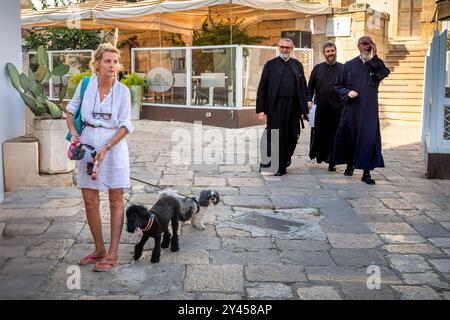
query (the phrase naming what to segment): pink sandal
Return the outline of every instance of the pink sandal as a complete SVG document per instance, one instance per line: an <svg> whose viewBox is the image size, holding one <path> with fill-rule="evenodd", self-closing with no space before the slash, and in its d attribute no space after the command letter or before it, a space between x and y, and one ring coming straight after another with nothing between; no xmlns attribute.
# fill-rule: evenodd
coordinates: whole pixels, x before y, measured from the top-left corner
<svg viewBox="0 0 450 320"><path fill-rule="evenodd" d="M96 263L93 269L95 271L100 272L107 271L117 266L118 265L118 261L116 260L105 259Z"/></svg>
<svg viewBox="0 0 450 320"><path fill-rule="evenodd" d="M105 257L103 256L87 255L79 261L79 265L85 265L95 263L100 261Z"/></svg>

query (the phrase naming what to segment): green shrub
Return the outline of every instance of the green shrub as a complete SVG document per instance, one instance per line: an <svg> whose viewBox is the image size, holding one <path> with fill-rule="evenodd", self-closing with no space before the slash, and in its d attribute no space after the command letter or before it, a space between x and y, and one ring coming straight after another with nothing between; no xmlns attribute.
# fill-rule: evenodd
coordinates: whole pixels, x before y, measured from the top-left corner
<svg viewBox="0 0 450 320"><path fill-rule="evenodd" d="M146 79L143 77L137 75L137 74L133 72L125 77L120 81L130 89L131 99L132 103L138 103L139 105L140 110L142 111L142 103L144 88L147 87ZM140 87L137 90L136 87Z"/></svg>
<svg viewBox="0 0 450 320"><path fill-rule="evenodd" d="M69 78L68 83L67 96L70 100L72 98L76 90L76 89L83 78L87 76L89 77L92 76L92 72L90 69L82 73L75 74Z"/></svg>

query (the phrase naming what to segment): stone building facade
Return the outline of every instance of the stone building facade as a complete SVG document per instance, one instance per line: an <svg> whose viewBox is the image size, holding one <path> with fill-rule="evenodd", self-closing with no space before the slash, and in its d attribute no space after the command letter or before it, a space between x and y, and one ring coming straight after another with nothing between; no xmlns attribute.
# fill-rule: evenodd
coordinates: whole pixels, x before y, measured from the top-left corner
<svg viewBox="0 0 450 320"><path fill-rule="evenodd" d="M248 32L252 35L261 35L268 38L261 44L273 46L277 45L278 39L283 36L289 36L296 42L296 46L312 48L314 53L313 62L317 64L323 61L322 50L322 44L326 41L334 41L337 46L337 57L339 61L344 62L358 55L357 44L358 37L369 34L377 45L379 56L383 59L392 72L390 77L384 80L380 89L380 118L385 121L403 121L419 126L422 118L422 105L424 62L429 43L434 29L441 29L441 23L435 19L437 6L435 0L394 0L390 1L380 0L317 0L312 2L321 2L332 7L331 13L324 15L314 15L307 17L301 14L290 14L283 19L261 21L256 24L248 25ZM158 31L121 32L119 42L130 38L136 47L164 47L173 45L171 33ZM123 48L124 66L130 66L130 43ZM190 38L184 38L187 44L191 43Z"/></svg>

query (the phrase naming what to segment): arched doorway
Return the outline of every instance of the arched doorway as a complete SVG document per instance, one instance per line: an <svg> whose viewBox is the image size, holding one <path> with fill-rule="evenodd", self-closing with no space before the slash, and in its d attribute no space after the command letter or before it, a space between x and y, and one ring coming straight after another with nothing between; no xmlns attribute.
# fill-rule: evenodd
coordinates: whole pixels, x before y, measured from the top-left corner
<svg viewBox="0 0 450 320"><path fill-rule="evenodd" d="M398 24L397 37L421 37L421 14L423 5L422 4L423 0L398 0Z"/></svg>

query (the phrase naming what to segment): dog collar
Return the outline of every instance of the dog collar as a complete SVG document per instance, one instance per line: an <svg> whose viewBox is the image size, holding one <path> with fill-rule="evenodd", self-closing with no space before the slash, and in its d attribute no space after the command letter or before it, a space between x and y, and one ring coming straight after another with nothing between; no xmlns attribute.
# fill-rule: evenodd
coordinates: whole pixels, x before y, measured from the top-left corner
<svg viewBox="0 0 450 320"><path fill-rule="evenodd" d="M150 211L150 216L148 222L146 226L142 231L145 232L149 230L150 230L150 229L154 222L155 216L155 214L151 212Z"/></svg>

